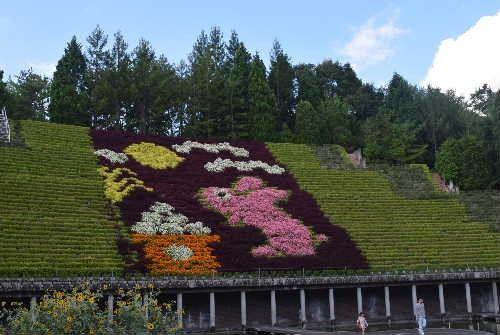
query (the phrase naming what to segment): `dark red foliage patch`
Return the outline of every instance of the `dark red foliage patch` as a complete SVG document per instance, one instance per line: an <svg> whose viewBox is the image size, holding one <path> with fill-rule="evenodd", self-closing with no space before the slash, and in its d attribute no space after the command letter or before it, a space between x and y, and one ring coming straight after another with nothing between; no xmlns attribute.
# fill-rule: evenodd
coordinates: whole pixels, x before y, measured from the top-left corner
<svg viewBox="0 0 500 335"><path fill-rule="evenodd" d="M154 188L155 192L135 191L119 204L123 221L130 226L139 220L142 212L146 211L154 201L166 202L174 206L178 211L194 221L200 221L209 226L215 234L221 235L221 242L212 245L215 249L214 253L222 266L221 271L247 271L260 269L346 269L368 268L367 261L345 230L332 223L324 215L312 196L301 189L292 175L287 172L281 175L271 175L260 169L249 172L240 172L233 168L227 169L221 173L207 172L203 165L219 157L234 160L260 160L271 164L278 164L264 143L253 141L231 141L232 145L246 148L250 153L249 158L238 158L225 151L217 154L194 148L190 154L178 154L186 159L174 169L156 170L141 165L132 158L125 164L112 166L106 159L100 158L100 164L110 167L126 167L137 173L139 179L143 180L146 186ZM197 197L200 188L215 187L229 187L241 176L256 176L262 178L268 186L291 191L288 201L279 205L290 215L301 220L314 231L328 236L329 240L318 247L314 256L277 258L253 257L249 251L265 241L264 235L258 230L250 226L230 227L223 216L202 206ZM187 139L106 131L95 131L91 133L96 149L110 149L120 153L131 143L150 142L170 148L174 144L181 144ZM134 248L121 241L120 246L124 253L133 249L141 252L141 248ZM130 271L144 269L144 263L129 267ZM220 142L213 140L199 140L210 144ZM139 257L139 264L144 262L143 257Z"/></svg>

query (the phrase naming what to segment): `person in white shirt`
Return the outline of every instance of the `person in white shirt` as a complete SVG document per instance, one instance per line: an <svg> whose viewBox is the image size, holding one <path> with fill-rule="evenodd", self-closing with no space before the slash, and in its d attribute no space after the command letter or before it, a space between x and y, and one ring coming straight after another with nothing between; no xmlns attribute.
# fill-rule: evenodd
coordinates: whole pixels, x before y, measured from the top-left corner
<svg viewBox="0 0 500 335"><path fill-rule="evenodd" d="M424 328L425 330L427 324L425 312L425 307L424 302L422 298L418 298L416 303L415 306L415 315L418 327L418 330L420 335L424 335Z"/></svg>

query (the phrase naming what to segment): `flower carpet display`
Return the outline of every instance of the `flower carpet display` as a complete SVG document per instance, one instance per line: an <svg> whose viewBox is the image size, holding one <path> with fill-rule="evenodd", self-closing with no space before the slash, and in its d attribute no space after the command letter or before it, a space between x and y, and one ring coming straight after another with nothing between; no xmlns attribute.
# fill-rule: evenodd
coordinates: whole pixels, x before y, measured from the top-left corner
<svg viewBox="0 0 500 335"><path fill-rule="evenodd" d="M368 264L358 248L345 231L326 218L310 194L300 189L295 180L273 157L264 143L248 141L221 142L213 141L194 142L181 139L157 136L148 136L108 131L92 131L95 150L107 149L116 153L126 153L129 159L121 164L116 164L101 156L100 163L108 174L113 169L126 169L131 172L125 176L142 187L137 187L113 203L119 206L122 220L129 228L133 243L140 249L139 267L156 274L206 274L215 271L254 271L260 269L348 269L367 268Z"/></svg>
<svg viewBox="0 0 500 335"><path fill-rule="evenodd" d="M284 200L288 197L288 192L274 188L264 187L262 179L253 177L242 177L232 189L210 187L202 192L203 199L211 207L228 217L229 224L236 225L241 223L256 227L263 232L267 240L265 245L258 246L251 251L254 256L307 256L315 254L314 241L311 231L298 220L290 217L286 213L276 206L276 202ZM317 241L327 241L326 235L321 234Z"/></svg>

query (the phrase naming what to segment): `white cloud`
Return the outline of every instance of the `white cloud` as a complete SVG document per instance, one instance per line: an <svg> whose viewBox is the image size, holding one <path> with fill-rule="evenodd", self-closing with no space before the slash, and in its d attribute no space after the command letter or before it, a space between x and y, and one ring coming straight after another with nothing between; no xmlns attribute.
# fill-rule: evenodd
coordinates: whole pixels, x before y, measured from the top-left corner
<svg viewBox="0 0 500 335"><path fill-rule="evenodd" d="M421 83L426 86L429 85L440 88L444 90L453 89L459 94L467 97L483 84L487 83L495 90L500 89L500 10L496 15L490 16L483 16L468 30L455 39L449 38L442 41L434 57L432 65L428 70L425 78Z"/></svg>
<svg viewBox="0 0 500 335"><path fill-rule="evenodd" d="M27 67L32 68L33 72L42 75L49 77L53 77L52 76L56 69L56 64L54 63L46 63L40 62L42 63L29 63Z"/></svg>
<svg viewBox="0 0 500 335"><path fill-rule="evenodd" d="M380 63L390 58L394 53L394 49L392 43L395 39L404 33L404 30L391 21L389 21L381 25L376 26L373 19L369 19L368 22L361 26L353 37L344 47L340 52L347 57L348 61L352 64L355 69L359 69L363 67Z"/></svg>

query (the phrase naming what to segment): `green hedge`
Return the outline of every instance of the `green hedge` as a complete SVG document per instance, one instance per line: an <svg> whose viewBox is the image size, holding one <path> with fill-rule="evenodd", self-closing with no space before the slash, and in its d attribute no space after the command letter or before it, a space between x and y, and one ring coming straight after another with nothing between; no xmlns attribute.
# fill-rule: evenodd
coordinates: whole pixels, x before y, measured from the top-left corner
<svg viewBox="0 0 500 335"><path fill-rule="evenodd" d="M118 252L116 242L117 226L107 217L102 181L96 171L97 161L94 155L88 128L29 121L22 121L21 128L26 147L0 146L0 253L2 260L0 264L0 276L76 275L83 274L117 273L122 270L122 259Z"/></svg>
<svg viewBox="0 0 500 335"><path fill-rule="evenodd" d="M328 169L322 166L313 149L305 145L268 143L268 147L277 159L288 167L302 187L313 195L326 215L330 217L332 222L346 229L365 255L373 269L380 270L435 268L442 268L474 266L492 267L500 265L500 235L486 224L472 221L463 204L456 199L449 197L419 200L405 199L394 192L389 181L382 172L371 170L344 170Z"/></svg>

